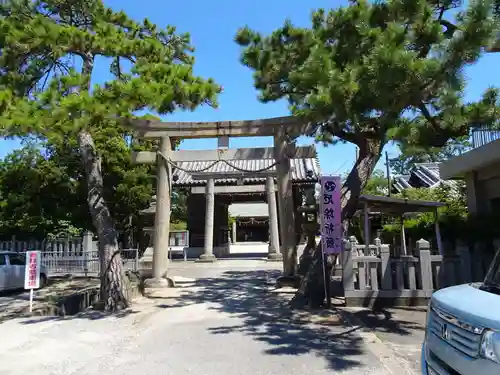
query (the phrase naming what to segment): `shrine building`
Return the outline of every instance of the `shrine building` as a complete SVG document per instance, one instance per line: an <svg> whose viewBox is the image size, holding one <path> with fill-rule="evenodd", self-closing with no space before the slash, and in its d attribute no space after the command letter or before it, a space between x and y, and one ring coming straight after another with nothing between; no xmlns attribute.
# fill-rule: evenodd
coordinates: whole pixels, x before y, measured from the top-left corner
<svg viewBox="0 0 500 375"><path fill-rule="evenodd" d="M272 173L276 167L271 167L274 163L274 159L262 159L260 160L230 160L226 163L219 163L212 166L213 161L198 161L180 162L173 170L172 186L174 190L181 188L188 190L187 207L188 211L187 228L189 232L189 246L187 253L189 258L195 258L203 254L205 242L206 186L207 181L195 176L205 174L215 175L214 182L214 211L213 240L213 253L217 258L250 251L254 253L266 253L270 251L278 251L278 249L270 249L270 223L274 213L279 223L278 207L273 210L268 205L277 203L277 199L269 199L270 187L276 196L276 186L273 178L259 173L267 168ZM307 157L290 159L293 193L296 198L296 206L301 205L299 191L304 188L314 186L318 180L320 173L319 163L315 147L310 145ZM156 203L153 198L152 206L140 212L152 218L156 211ZM242 178L234 178L239 171L245 171ZM153 226L145 230L152 234Z"/></svg>

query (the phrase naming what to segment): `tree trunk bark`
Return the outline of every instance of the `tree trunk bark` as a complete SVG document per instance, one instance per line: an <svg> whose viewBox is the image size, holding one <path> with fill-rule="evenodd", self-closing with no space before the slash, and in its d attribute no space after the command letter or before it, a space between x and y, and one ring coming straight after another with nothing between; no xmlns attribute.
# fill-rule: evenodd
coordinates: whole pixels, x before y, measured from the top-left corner
<svg viewBox="0 0 500 375"><path fill-rule="evenodd" d="M329 296L330 284L330 275L338 256L333 256L323 257L321 242L315 249L313 254L302 258L298 269L307 269L307 271L301 280L301 285L293 299L291 305L294 307L303 307L308 306L312 308L318 308L325 304L325 291ZM341 190L341 194L342 220L344 224L353 216L357 209L358 201L362 191L369 179L380 157L382 149L382 141L366 139L359 143L359 152L358 157ZM329 301L326 301L326 306L329 306ZM327 283L325 286L325 273Z"/></svg>
<svg viewBox="0 0 500 375"><path fill-rule="evenodd" d="M376 165L380 158L383 146L381 141L377 140L365 139L362 143L358 144L359 150L358 157L355 164L342 187L341 192L342 221L349 220L355 213L358 207L358 200Z"/></svg>
<svg viewBox="0 0 500 375"><path fill-rule="evenodd" d="M103 304L106 311L116 311L124 309L129 306L129 282L125 272L118 244L118 236L114 226L114 223L103 196L103 180L101 166L101 160L96 151L92 136L88 131L82 130L78 136L79 146L87 180L87 199L91 216L96 229L99 242L100 280L101 281L100 294L100 299Z"/></svg>

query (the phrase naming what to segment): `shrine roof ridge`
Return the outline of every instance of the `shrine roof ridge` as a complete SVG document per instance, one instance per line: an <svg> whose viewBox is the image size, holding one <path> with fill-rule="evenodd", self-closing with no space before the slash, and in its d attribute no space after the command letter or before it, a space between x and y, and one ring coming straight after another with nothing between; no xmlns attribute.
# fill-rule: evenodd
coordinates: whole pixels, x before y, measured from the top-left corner
<svg viewBox="0 0 500 375"><path fill-rule="evenodd" d="M316 182L321 174L318 158L298 158L290 159L292 182L296 183L303 182ZM212 163L207 161L200 161L196 162L180 162L178 166L185 170L192 170L193 172L189 173L179 169L174 169L173 174L173 180L172 184L175 186L198 186L203 185L207 182L203 179L193 178L193 174L197 175L196 170L207 168ZM230 163L239 169L251 171L256 171L255 176L250 177L246 177L242 179L245 184L253 184L265 182L267 176L260 176L258 171L269 167L274 163L274 159L262 159L260 160L234 160ZM237 184L238 178L224 178L225 173L230 176L238 171L233 168L229 165L224 163L217 163L204 172L208 173L221 175L215 182L216 185L228 185ZM275 171L274 166L268 170Z"/></svg>

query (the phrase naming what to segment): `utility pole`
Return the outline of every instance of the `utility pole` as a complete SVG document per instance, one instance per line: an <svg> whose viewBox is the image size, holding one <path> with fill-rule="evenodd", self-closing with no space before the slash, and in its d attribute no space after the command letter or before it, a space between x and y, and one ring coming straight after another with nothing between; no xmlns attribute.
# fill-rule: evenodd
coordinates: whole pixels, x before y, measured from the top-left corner
<svg viewBox="0 0 500 375"><path fill-rule="evenodd" d="M387 181L388 187L388 195L390 198L391 194L391 184L390 167L388 153L387 151L385 152L386 166Z"/></svg>

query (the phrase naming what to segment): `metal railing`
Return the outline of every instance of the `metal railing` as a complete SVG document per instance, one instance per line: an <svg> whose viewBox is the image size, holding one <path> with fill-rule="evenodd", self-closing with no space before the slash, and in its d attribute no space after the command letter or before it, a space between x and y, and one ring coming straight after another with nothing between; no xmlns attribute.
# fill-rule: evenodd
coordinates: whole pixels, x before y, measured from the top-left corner
<svg viewBox="0 0 500 375"><path fill-rule="evenodd" d="M46 267L49 276L64 275L69 274L77 276L95 276L100 274L100 262L98 254L98 251L93 250L91 251L82 251L77 255L66 255L59 252L43 251L42 254L42 265ZM139 254L138 249L121 249L120 253L125 269L136 272L139 268Z"/></svg>
<svg viewBox="0 0 500 375"><path fill-rule="evenodd" d="M471 133L472 137L472 147L477 148L494 141L500 138L500 130L491 130L484 127L473 129Z"/></svg>

